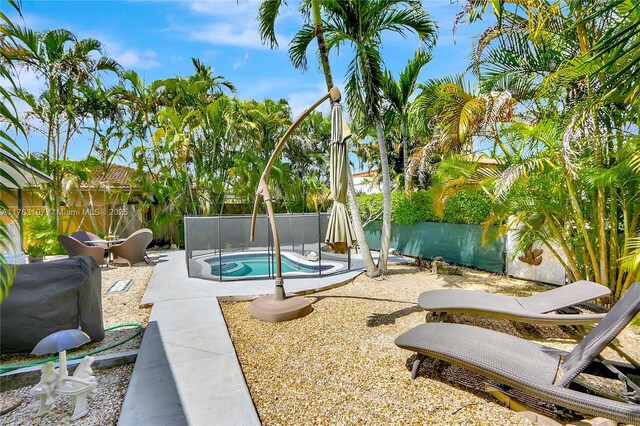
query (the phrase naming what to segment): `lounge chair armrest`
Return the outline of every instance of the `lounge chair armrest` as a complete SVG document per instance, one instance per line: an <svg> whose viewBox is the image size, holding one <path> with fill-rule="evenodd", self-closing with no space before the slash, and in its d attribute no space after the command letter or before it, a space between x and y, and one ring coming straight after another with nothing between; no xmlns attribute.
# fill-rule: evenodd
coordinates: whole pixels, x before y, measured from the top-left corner
<svg viewBox="0 0 640 426"><path fill-rule="evenodd" d="M562 314L549 313L545 314L536 314L518 318L509 318L510 320L538 324L563 325L575 325L597 323L601 321L606 314Z"/></svg>

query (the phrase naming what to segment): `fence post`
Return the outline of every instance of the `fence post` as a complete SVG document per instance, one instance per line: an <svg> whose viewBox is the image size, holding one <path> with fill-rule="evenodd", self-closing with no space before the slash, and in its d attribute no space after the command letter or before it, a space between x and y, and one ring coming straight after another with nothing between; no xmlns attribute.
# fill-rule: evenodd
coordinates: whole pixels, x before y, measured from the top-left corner
<svg viewBox="0 0 640 426"><path fill-rule="evenodd" d="M321 227L320 216L320 212L317 213L318 233L318 260L319 270L318 268L319 277L322 277L322 267L321 236Z"/></svg>
<svg viewBox="0 0 640 426"><path fill-rule="evenodd" d="M218 215L217 220L218 239L219 265L219 279L221 283L223 281L222 276L222 272L221 251L221 245L220 232L221 228L220 225L221 217L222 216Z"/></svg>
<svg viewBox="0 0 640 426"><path fill-rule="evenodd" d="M267 226L267 245L266 249L267 253L268 275L270 279L272 276L272 266L271 261L272 263L271 248L271 228L268 223Z"/></svg>
<svg viewBox="0 0 640 426"><path fill-rule="evenodd" d="M189 279L191 277L190 264L190 258L191 258L189 245L188 226L188 217L184 217L183 220L184 231L185 239L185 258L187 269Z"/></svg>
<svg viewBox="0 0 640 426"><path fill-rule="evenodd" d="M302 246L301 244L302 250L302 254L304 257L305 251L305 223L304 212L303 210L302 223L302 227L301 231L302 235Z"/></svg>
<svg viewBox="0 0 640 426"><path fill-rule="evenodd" d="M293 215L290 216L291 232L291 237L292 249L292 253L295 253L295 234L294 219Z"/></svg>

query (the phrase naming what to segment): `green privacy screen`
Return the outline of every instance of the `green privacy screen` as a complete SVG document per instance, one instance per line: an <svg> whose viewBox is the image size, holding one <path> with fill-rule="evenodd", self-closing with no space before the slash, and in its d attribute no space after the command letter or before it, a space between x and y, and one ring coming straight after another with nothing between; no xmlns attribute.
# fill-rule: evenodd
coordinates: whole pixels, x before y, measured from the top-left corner
<svg viewBox="0 0 640 426"><path fill-rule="evenodd" d="M504 251L505 247L504 238L501 237L494 242L482 247L482 229L480 225L425 222L410 224L392 224L390 247L396 248L398 252L406 255L428 259L440 256L447 262L470 266L487 271L502 273L505 267ZM377 221L367 224L366 231L367 241L372 249L380 249L380 238L381 222Z"/></svg>

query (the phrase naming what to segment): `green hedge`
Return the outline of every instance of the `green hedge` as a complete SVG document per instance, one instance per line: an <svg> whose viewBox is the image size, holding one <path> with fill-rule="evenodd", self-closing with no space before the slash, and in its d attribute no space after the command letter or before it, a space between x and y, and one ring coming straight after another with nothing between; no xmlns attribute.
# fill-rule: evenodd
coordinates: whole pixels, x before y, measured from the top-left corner
<svg viewBox="0 0 640 426"><path fill-rule="evenodd" d="M451 197L446 204L444 217L440 218L434 211L432 195L428 190L412 192L410 200L404 191L398 191L392 192L392 222L399 224L409 224L421 222L441 222L463 224L480 224L486 219L489 213L491 200L483 191L470 192L463 190ZM358 196L361 215L364 221L374 213L382 210L382 193Z"/></svg>

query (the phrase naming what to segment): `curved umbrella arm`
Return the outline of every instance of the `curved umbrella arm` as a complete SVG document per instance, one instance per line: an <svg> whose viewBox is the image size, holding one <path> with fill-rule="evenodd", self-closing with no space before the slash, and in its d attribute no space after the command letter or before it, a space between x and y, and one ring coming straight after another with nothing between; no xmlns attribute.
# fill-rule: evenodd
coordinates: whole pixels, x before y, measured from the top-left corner
<svg viewBox="0 0 640 426"><path fill-rule="evenodd" d="M250 240L252 243L255 239L255 228L258 206L262 197L265 202L273 235L276 255L276 286L282 286L281 255L278 232L272 202L270 196L268 185L269 174L271 169L280 155L286 143L292 134L302 121L305 118L316 108L330 97L332 104L341 100L341 94L338 88L333 87L330 91L319 99L301 114L298 118L289 128L277 144L262 174L256 193L256 197L252 216Z"/></svg>

